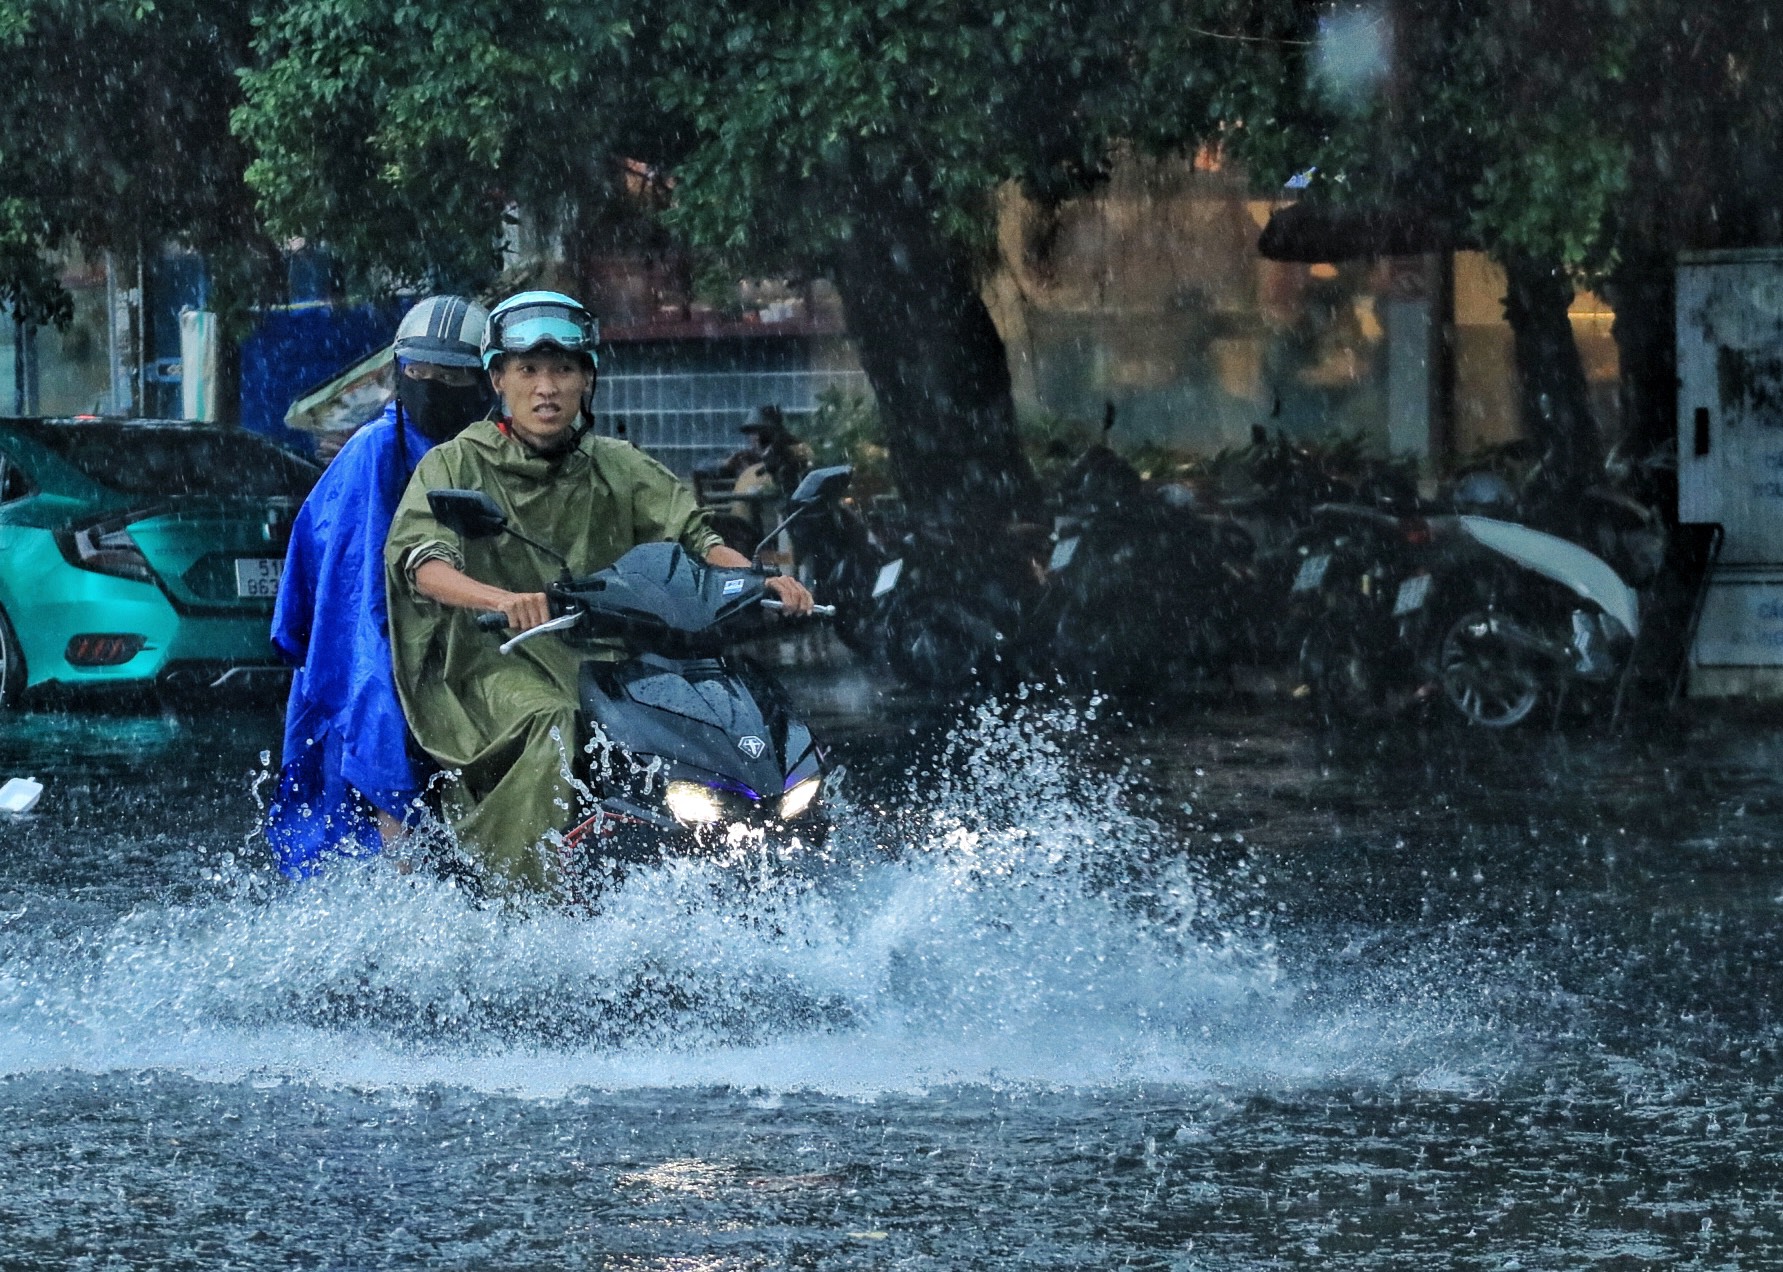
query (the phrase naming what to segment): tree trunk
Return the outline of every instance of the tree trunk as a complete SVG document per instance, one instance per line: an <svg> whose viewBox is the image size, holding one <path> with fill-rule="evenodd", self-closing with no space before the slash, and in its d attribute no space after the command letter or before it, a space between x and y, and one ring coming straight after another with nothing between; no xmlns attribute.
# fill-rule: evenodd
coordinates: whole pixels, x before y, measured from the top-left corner
<svg viewBox="0 0 1783 1272"><path fill-rule="evenodd" d="M1675 441L1677 427L1676 296L1674 267L1668 257L1645 255L1639 259L1625 259L1613 273L1604 290L1616 313L1611 330L1619 353L1619 388L1624 439L1635 456L1646 457Z"/></svg>
<svg viewBox="0 0 1783 1272"><path fill-rule="evenodd" d="M895 478L913 515L955 526L996 524L1032 508L1038 494L1033 473L1019 444L1005 347L980 293L977 270L966 252L943 238L920 212L899 207L895 193L856 218L854 234L838 257L835 280L864 369L878 401Z"/></svg>
<svg viewBox="0 0 1783 1272"><path fill-rule="evenodd" d="M1504 310L1513 332L1521 421L1525 436L1535 443L1541 455L1548 488L1556 494L1581 490L1598 479L1602 461L1601 441L1590 409L1585 375L1568 313L1574 292L1566 273L1554 263L1515 254L1506 262L1508 284Z"/></svg>

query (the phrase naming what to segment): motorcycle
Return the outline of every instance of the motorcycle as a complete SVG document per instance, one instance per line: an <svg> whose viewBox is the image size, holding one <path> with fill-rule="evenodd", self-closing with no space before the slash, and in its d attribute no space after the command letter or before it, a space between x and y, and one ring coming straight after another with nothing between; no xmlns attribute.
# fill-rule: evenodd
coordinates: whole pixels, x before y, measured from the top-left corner
<svg viewBox="0 0 1783 1272"><path fill-rule="evenodd" d="M1045 595L1044 562L1047 545L1045 528L1012 522L977 534L960 527L930 524L907 528L896 542L898 554L881 567L872 590L875 649L898 678L906 684L944 693L960 693L978 684L1005 687L1045 675L1051 655L1036 638L1036 615ZM970 539L970 552L960 546Z"/></svg>
<svg viewBox="0 0 1783 1272"><path fill-rule="evenodd" d="M1051 651L1062 676L1117 693L1158 692L1222 675L1254 645L1249 613L1256 545L1247 531L1223 512L1203 512L1182 487L1149 487L1132 465L1104 445L1092 447L1068 470L1056 496L1055 545L1046 572ZM1147 604L1136 609L1129 600L1141 591L1149 593Z"/></svg>
<svg viewBox="0 0 1783 1272"><path fill-rule="evenodd" d="M1526 525L1472 514L1401 517L1361 508L1326 508L1326 523L1344 526L1317 550L1308 550L1294 584L1298 594L1317 590L1327 601L1316 613L1300 650L1300 690L1328 720L1393 712L1415 701L1434 700L1457 720L1482 728L1510 728L1525 722L1545 700L1558 708L1570 694L1612 694L1618 703L1641 627L1640 594L1604 559L1574 542Z"/></svg>
<svg viewBox="0 0 1783 1272"><path fill-rule="evenodd" d="M962 536L931 529L903 536L900 557L885 568L896 588L881 600L885 656L900 679L932 688L957 691L973 683L1008 684L1053 678L1118 694L1159 693L1225 675L1236 661L1255 656L1272 622L1259 605L1260 573L1253 538L1224 508L1203 509L1184 485L1152 485L1107 443L1115 420L1111 405L1105 412L1101 440L1089 446L1062 474L1051 496L1052 529L1016 523L973 537L970 555L955 550ZM1149 603L1137 609L1129 602L1142 593Z"/></svg>
<svg viewBox="0 0 1783 1272"><path fill-rule="evenodd" d="M1419 662L1433 675L1441 700L1463 723L1488 728L1509 728L1524 722L1544 700L1559 708L1570 694L1613 696L1616 707L1642 625L1639 593L1604 559L1578 544L1526 525L1474 515L1460 515L1440 526L1438 540L1448 558L1441 570L1413 577L1428 578L1419 607L1429 611Z"/></svg>
<svg viewBox="0 0 1783 1272"><path fill-rule="evenodd" d="M791 539L794 560L811 589L827 598L835 612L832 627L846 648L870 662L879 656L881 635L875 612L875 593L889 558L860 512L843 498L852 480L852 469L846 465L811 470L788 501L793 511L756 546L755 557L784 530Z"/></svg>
<svg viewBox="0 0 1783 1272"><path fill-rule="evenodd" d="M1428 520L1358 504L1324 504L1313 507L1310 523L1293 547L1295 567L1286 597L1284 629L1295 636L1298 677L1295 696L1306 699L1323 724L1374 719L1396 715L1428 692L1428 682L1413 653L1422 643L1431 564L1428 555L1435 534Z"/></svg>
<svg viewBox="0 0 1783 1272"><path fill-rule="evenodd" d="M529 641L551 635L591 654L579 667L577 780L582 784L585 817L565 836L564 860L572 881L603 861L652 860L669 854L714 855L756 838L811 846L825 837L824 792L840 775L773 677L734 651L769 632L778 606L757 570L705 565L671 542L637 545L608 568L574 579L567 570L545 589L552 618L505 641L504 654ZM469 538L511 534L562 563L563 557L512 527L496 503L480 490L429 490L429 505L438 520ZM847 474L812 474L801 488L807 507L834 493ZM498 613L479 616L478 625L492 632L505 628L506 618ZM615 661L592 656L617 644L624 655ZM833 615L832 607L817 606L814 614Z"/></svg>
<svg viewBox="0 0 1783 1272"><path fill-rule="evenodd" d="M1116 421L1112 403L1105 408L1101 436L1064 471L1051 496L1053 528L1049 539L1040 527L1016 525L973 537L970 555L955 550L961 536L930 530L904 535L899 558L885 567L896 588L881 600L883 649L894 671L905 681L939 689L1057 677L1119 694L1160 693L1225 677L1240 663L1279 663L1300 646L1284 621L1280 598L1294 572L1287 554L1315 499L1350 489L1308 450L1259 429L1241 458L1255 492L1244 499L1203 504L1185 484L1152 484L1107 442ZM1393 473L1365 471L1367 482L1385 487ZM1138 594L1148 598L1137 610L1129 601Z"/></svg>

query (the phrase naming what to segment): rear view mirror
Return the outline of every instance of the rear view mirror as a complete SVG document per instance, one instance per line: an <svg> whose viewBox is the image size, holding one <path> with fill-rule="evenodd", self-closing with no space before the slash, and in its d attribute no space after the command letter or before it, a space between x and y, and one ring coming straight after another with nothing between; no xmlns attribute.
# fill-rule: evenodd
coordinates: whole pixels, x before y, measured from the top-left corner
<svg viewBox="0 0 1783 1272"><path fill-rule="evenodd" d="M852 466L839 465L811 470L803 479L790 497L790 502L796 506L820 502L846 489L851 482Z"/></svg>
<svg viewBox="0 0 1783 1272"><path fill-rule="evenodd" d="M507 516L491 497L483 491L467 489L434 489L427 492L430 510L441 524L468 538L486 538L501 533L507 526Z"/></svg>

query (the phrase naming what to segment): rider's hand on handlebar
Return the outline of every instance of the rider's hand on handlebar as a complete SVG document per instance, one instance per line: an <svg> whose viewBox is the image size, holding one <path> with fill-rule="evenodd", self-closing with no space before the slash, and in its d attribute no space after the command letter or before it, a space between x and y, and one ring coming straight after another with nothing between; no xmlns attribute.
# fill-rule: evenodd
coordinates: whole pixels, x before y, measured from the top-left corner
<svg viewBox="0 0 1783 1272"><path fill-rule="evenodd" d="M542 592L530 593L509 593L493 607L507 616L509 630L524 631L547 622L551 617L546 595Z"/></svg>
<svg viewBox="0 0 1783 1272"><path fill-rule="evenodd" d="M784 615L791 617L802 617L810 614L813 604L813 595L795 578L786 574L767 578L763 586L782 602Z"/></svg>

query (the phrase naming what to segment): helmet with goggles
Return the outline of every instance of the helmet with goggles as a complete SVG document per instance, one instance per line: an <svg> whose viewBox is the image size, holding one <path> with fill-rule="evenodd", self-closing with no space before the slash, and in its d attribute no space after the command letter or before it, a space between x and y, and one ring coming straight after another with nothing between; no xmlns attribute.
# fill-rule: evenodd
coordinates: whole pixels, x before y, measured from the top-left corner
<svg viewBox="0 0 1783 1272"><path fill-rule="evenodd" d="M482 365L487 371L503 356L551 348L585 359L598 368L599 322L584 306L562 293L538 290L519 293L500 302L490 313L482 344Z"/></svg>

